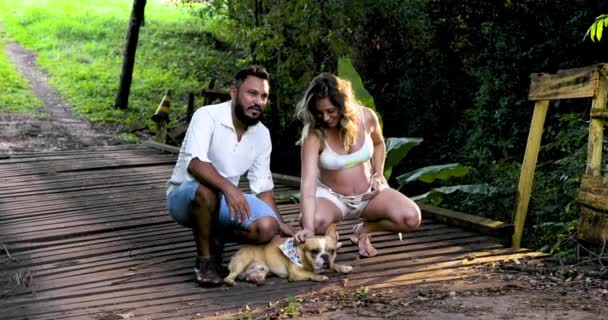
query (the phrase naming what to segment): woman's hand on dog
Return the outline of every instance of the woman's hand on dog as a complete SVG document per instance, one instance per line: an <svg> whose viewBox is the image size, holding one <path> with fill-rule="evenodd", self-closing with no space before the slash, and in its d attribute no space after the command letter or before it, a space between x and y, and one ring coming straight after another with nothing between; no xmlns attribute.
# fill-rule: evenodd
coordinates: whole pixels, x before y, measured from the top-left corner
<svg viewBox="0 0 608 320"><path fill-rule="evenodd" d="M314 236L314 232L311 230L307 229L303 229L299 231L294 235L294 238L297 244L305 242L307 238L313 237Z"/></svg>

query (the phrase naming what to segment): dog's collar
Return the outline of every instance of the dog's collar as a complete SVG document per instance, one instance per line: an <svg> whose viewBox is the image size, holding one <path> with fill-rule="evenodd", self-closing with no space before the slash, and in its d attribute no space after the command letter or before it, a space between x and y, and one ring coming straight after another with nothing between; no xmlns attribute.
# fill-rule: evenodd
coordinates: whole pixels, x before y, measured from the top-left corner
<svg viewBox="0 0 608 320"><path fill-rule="evenodd" d="M301 267L303 267L303 265L301 259L299 255L293 238L288 238L286 241L279 245L279 248L284 255L292 262L297 265Z"/></svg>

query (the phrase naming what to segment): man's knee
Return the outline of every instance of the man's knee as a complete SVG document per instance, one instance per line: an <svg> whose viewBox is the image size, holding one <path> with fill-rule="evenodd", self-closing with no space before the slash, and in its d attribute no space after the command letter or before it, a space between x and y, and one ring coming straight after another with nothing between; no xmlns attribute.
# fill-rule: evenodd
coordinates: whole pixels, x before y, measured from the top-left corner
<svg viewBox="0 0 608 320"><path fill-rule="evenodd" d="M278 232L278 222L272 217L265 216L258 219L251 223L250 227L250 231L255 237L255 241L259 243L266 243L273 239L273 238Z"/></svg>
<svg viewBox="0 0 608 320"><path fill-rule="evenodd" d="M202 208L206 211L212 211L217 210L219 201L219 195L215 192L202 184L199 184L196 191L195 200L196 205Z"/></svg>

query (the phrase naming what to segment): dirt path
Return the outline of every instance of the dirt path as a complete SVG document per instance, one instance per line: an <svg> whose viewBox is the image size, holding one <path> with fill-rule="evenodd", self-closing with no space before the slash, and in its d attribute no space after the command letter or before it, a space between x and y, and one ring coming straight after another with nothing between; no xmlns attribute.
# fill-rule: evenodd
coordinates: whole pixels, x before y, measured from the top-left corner
<svg viewBox="0 0 608 320"><path fill-rule="evenodd" d="M506 320L541 319L586 320L608 320L608 272L599 272L594 268L580 269L570 268L566 274L560 266L535 266L531 264L500 264L479 266L477 275L457 281L441 283L436 285L422 283L414 286L386 289L366 290L362 288L332 290L328 292L315 292L299 297L271 303L264 308L243 311L230 317L218 315L217 319L249 318L254 319L299 319L314 320L389 319L441 320L496 319Z"/></svg>
<svg viewBox="0 0 608 320"><path fill-rule="evenodd" d="M120 143L109 130L93 125L73 114L70 107L57 90L49 86L47 82L48 78L47 74L38 68L35 53L27 50L15 43L10 43L5 48L11 61L29 83L33 92L44 102L40 114L21 114L4 112L0 111L0 156L9 156L14 152L35 151L48 151L81 148L87 146L115 144Z"/></svg>

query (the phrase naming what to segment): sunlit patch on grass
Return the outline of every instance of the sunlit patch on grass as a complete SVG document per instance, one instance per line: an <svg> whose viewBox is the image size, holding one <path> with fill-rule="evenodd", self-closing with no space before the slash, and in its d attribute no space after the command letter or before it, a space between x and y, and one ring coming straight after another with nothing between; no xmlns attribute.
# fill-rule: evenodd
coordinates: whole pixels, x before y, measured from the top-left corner
<svg viewBox="0 0 608 320"><path fill-rule="evenodd" d="M127 110L114 110L114 105L123 60L122 53L132 2L121 0L84 0L80 1L62 0L47 1L39 0L23 0L9 3L0 1L0 22L8 35L25 47L36 52L38 65L49 73L50 84L58 89L79 115L93 121L115 123L128 126L153 125L150 119L167 89L171 89L173 94L171 107L174 119L185 113L189 92L196 92L207 85L212 78L224 80L226 74L231 75L235 68L234 64L237 59L227 59L227 53L214 48L217 40L208 34L200 19L189 13L186 8L155 1L148 1L145 10L145 25L141 28Z"/></svg>
<svg viewBox="0 0 608 320"><path fill-rule="evenodd" d="M20 75L16 67L11 62L4 48L8 42L4 33L0 32L0 46L3 50L0 51L0 74L2 75L0 78L0 110L14 112L31 112L37 110L42 106L42 102L33 94L29 85L25 79Z"/></svg>

